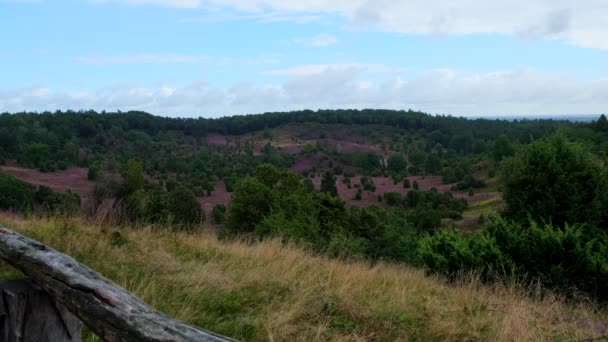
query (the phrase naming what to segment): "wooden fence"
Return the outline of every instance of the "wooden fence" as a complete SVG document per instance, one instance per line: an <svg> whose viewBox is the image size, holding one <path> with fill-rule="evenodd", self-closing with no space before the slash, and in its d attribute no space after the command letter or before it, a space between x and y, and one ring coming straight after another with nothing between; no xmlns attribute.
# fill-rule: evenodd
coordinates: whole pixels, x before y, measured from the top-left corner
<svg viewBox="0 0 608 342"><path fill-rule="evenodd" d="M233 340L188 324L168 316L149 306L129 292L115 284L95 271L81 264L70 256L60 253L45 245L0 226L0 259L20 270L31 279L31 282L10 282L0 286L0 341L34 341L71 342L80 340L80 320L104 341L233 341Z"/></svg>

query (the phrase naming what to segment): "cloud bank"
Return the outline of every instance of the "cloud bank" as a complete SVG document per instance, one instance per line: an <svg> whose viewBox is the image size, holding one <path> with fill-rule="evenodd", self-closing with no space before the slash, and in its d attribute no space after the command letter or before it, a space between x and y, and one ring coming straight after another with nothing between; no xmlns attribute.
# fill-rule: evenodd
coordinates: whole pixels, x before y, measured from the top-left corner
<svg viewBox="0 0 608 342"><path fill-rule="evenodd" d="M119 2L134 5L159 5L180 8L200 9L220 7L258 15L265 13L314 14L320 13L341 15L347 19L353 29L372 29L420 35L449 35L498 34L521 37L527 39L559 39L578 46L608 50L608 21L606 17L608 13L608 0L521 0L499 1L475 0L311 0L307 1L295 0L95 0L94 2Z"/></svg>
<svg viewBox="0 0 608 342"><path fill-rule="evenodd" d="M575 80L562 75L540 73L527 68L481 74L463 74L447 69L433 70L420 77L402 78L388 76L382 80L373 82L365 79L371 66L353 64L341 66L304 67L299 69L314 71L286 73L287 79L282 83L274 85L261 85L249 82L240 82L228 87L217 87L202 81L179 87L168 85L146 86L118 86L89 91L57 91L43 87L38 87L0 92L0 112L15 112L25 110L85 109L106 110L145 110L157 115L215 117L225 115L321 108L367 108L416 109L434 113L462 115L549 114L580 113L599 113L608 109L608 78L589 81Z"/></svg>

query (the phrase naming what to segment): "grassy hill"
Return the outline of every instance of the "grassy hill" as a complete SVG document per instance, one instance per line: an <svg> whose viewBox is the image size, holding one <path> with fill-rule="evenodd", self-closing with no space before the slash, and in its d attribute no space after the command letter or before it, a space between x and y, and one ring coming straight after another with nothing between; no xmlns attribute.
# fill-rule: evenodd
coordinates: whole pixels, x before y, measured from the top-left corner
<svg viewBox="0 0 608 342"><path fill-rule="evenodd" d="M595 338L604 333L608 313L585 301L575 305L533 286L524 288L513 284L481 285L473 275L456 284L449 284L440 278L426 275L424 271L401 265L334 260L319 256L299 247L287 246L276 240L255 243L218 241L216 234L204 230L194 234L172 233L168 230L154 231L148 227L126 228L117 232L113 227L77 220L26 218L0 213L0 223L68 254L98 271L164 312L213 331L247 341L331 340L338 341L440 341L448 340L527 341L565 341ZM22 275L5 265L0 264L0 279L16 278Z"/></svg>

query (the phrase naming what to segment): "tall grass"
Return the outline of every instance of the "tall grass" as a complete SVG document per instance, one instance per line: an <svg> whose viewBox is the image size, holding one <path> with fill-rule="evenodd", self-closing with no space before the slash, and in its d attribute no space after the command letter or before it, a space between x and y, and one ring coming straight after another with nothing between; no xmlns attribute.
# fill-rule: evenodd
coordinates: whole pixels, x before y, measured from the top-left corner
<svg viewBox="0 0 608 342"><path fill-rule="evenodd" d="M255 341L451 341L474 340L501 341L563 341L595 338L604 333L597 326L608 319L605 311L588 302L566 303L561 298L534 287L523 288L515 284L483 285L472 275L453 285L411 267L380 263L372 265L364 262L332 260L297 247L285 245L276 240L252 244L242 241L220 242L213 232L207 231L191 234L159 231L146 227L116 231L113 227L77 220L25 218L0 213L0 223L62 251L95 269L157 308L173 316L213 331L242 340ZM0 265L0 279L17 277L18 273L4 265Z"/></svg>

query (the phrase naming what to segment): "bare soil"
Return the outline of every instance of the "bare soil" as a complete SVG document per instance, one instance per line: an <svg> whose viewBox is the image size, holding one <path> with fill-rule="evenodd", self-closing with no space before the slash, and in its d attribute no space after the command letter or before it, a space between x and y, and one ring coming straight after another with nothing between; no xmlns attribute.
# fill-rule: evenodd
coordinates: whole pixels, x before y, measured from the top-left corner
<svg viewBox="0 0 608 342"><path fill-rule="evenodd" d="M93 193L95 183L87 178L88 168L73 167L68 169L51 172L41 172L37 170L23 168L18 166L13 163L0 166L0 170L21 180L34 185L42 185L50 187L54 191L64 191L68 189L78 194L83 198L88 197Z"/></svg>

